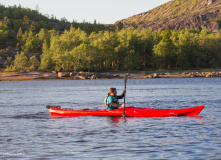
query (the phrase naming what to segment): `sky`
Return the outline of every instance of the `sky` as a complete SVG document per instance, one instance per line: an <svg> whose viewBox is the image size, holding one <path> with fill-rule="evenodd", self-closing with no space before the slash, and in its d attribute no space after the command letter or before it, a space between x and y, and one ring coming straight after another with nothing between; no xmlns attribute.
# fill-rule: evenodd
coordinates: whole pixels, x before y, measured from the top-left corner
<svg viewBox="0 0 221 160"><path fill-rule="evenodd" d="M112 24L119 20L121 20L140 13L146 12L158 6L172 0L0 0L0 4L4 5L5 7L17 5L16 6L20 5L24 8L29 8L33 10L37 8L40 13L44 15L48 14L50 18L52 15L58 19L65 18L70 22L76 21L77 22L83 22L83 21L92 23L96 20L97 23L106 24Z"/></svg>

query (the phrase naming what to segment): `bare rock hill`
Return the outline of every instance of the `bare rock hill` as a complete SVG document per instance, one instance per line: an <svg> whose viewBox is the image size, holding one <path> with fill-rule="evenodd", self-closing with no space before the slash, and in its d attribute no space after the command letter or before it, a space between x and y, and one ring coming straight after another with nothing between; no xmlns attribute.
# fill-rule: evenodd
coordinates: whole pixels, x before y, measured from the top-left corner
<svg viewBox="0 0 221 160"><path fill-rule="evenodd" d="M115 25L126 27L133 26L141 30L143 28L152 28L153 31L159 31L164 30L168 28L176 30L189 29L194 29L201 30L205 26L209 32L215 32L221 29L221 0L173 0L146 12L136 15L130 17L116 22Z"/></svg>

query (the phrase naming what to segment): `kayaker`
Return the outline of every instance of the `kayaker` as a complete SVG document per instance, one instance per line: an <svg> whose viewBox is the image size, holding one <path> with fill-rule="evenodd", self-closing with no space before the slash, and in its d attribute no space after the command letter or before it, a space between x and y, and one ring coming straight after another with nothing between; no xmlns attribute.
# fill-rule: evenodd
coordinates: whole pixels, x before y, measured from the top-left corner
<svg viewBox="0 0 221 160"><path fill-rule="evenodd" d="M126 92L126 90L124 90L122 94L119 96L118 97L116 88L110 88L106 98L105 99L105 103L107 107L107 110L112 110L120 108L118 107L123 107L126 105L124 104L119 104L118 99L122 99L124 96Z"/></svg>

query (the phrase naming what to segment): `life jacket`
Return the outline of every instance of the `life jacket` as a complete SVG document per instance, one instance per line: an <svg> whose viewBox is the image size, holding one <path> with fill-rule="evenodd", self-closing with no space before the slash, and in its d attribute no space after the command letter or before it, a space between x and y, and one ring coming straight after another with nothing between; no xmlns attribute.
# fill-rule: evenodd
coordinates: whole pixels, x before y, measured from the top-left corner
<svg viewBox="0 0 221 160"><path fill-rule="evenodd" d="M113 97L114 99L113 103L114 102L115 103L119 103L118 100L117 96ZM106 96L104 100L105 105L108 106L109 106L107 102L107 98L110 96Z"/></svg>

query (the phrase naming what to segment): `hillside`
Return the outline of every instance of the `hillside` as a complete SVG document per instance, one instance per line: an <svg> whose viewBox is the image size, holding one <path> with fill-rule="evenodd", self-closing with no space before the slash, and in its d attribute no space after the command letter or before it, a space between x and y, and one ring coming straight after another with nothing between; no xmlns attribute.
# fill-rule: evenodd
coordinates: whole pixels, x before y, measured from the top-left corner
<svg viewBox="0 0 221 160"><path fill-rule="evenodd" d="M17 5L6 7L0 3L0 22L5 25L6 25L10 33L17 33L19 29L20 28L21 28L23 32L31 29L33 31L37 33L43 28L48 30L55 29L55 30L60 32L61 34L65 30L66 30L70 29L71 25L76 28L80 28L89 34L92 32L97 32L101 30L106 30L109 28L107 28L102 24L97 24L95 20L94 24L86 22L79 23L74 21L72 22L68 22L65 17L60 20L58 19L53 15L50 16L47 14L44 15L37 10L33 10L29 8L24 8L21 6L15 6Z"/></svg>
<svg viewBox="0 0 221 160"><path fill-rule="evenodd" d="M133 26L139 29L146 28L151 28L155 31L161 31L169 28L173 30L192 29L201 30L204 25L209 32L215 32L221 28L221 0L173 0L146 12L129 17L129 18L118 21L114 24L118 25L125 26L123 27Z"/></svg>

